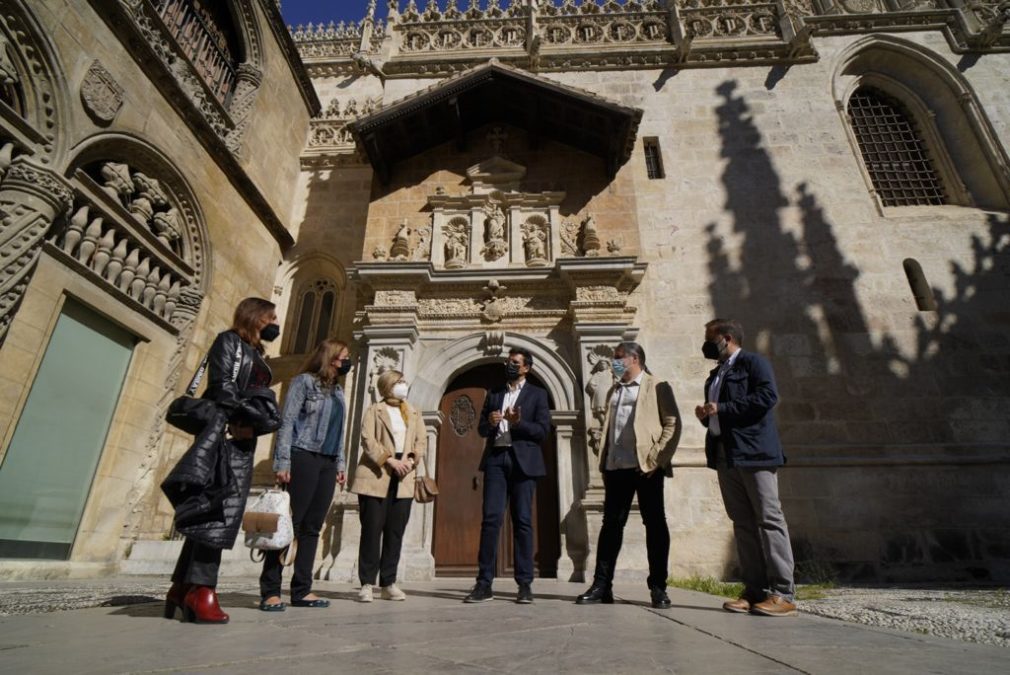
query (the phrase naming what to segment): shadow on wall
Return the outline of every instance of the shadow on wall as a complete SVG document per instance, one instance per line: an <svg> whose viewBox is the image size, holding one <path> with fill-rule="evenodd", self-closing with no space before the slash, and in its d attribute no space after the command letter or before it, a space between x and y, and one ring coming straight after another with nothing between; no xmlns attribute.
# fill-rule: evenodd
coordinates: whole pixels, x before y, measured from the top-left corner
<svg viewBox="0 0 1010 675"><path fill-rule="evenodd" d="M775 365L781 397L777 412L786 446L830 445L844 463L846 450L836 446L871 447L923 444L1005 444L1010 422L1010 321L1005 298L1010 286L1010 219L1005 215L988 215L988 237L971 236L974 264L969 268L950 262L955 291L948 296L934 287L937 312L919 313L909 331L914 333L914 349L900 350L898 337L871 324L855 289L862 272L841 252L831 220L807 182L784 187L736 81L725 81L715 89L723 99L717 110L725 168L722 178L736 249L730 254L715 222L707 226L711 297L716 316L739 318L745 329L747 346L767 353ZM783 497L793 531L798 563L823 577L828 563L842 576L868 578L992 578L1010 573L1005 500L1008 470L1005 461L993 467L960 465L912 466L901 458L915 453L913 447L891 452L886 466L860 465L853 455L846 469L809 466L783 472ZM799 227L785 228L783 209L799 212ZM895 239L895 274L902 274L900 240ZM887 314L882 305L872 315Z"/></svg>

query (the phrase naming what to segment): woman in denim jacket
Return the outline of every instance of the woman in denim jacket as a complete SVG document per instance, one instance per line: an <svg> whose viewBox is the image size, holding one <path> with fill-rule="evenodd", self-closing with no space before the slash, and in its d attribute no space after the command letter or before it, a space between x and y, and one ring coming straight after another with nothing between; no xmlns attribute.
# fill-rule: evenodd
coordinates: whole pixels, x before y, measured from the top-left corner
<svg viewBox="0 0 1010 675"><path fill-rule="evenodd" d="M278 483L287 484L291 499L292 517L297 547L291 586L291 606L326 608L330 603L311 592L313 567L320 531L332 501L336 484L344 485L346 479L343 441L346 416L345 398L337 379L347 373L350 367L349 352L346 343L328 338L320 343L291 382L284 402L282 426L278 432L275 446L273 467ZM286 605L281 601L282 551L267 551L260 579L261 600L260 609L264 611L283 611Z"/></svg>

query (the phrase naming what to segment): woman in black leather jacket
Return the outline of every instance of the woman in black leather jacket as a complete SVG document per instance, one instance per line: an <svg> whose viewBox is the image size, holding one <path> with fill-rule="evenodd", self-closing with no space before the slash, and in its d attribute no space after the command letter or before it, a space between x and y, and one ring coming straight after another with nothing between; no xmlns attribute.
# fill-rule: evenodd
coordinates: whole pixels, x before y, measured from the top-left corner
<svg viewBox="0 0 1010 675"><path fill-rule="evenodd" d="M218 335L208 354L208 385L203 397L214 400L218 409L215 419L195 438L194 443L161 485L174 505L184 499L212 505L204 516L180 522L178 507L176 529L186 538L172 578L172 586L166 595L165 616L173 619L177 607L183 610L183 619L201 623L228 623L229 617L220 608L215 590L222 551L233 547L241 523L252 475L256 435L269 432L271 422L256 405L251 405L250 393L269 393L271 372L262 356L264 341L271 341L279 335L275 305L261 298L245 298L236 308L232 328Z"/></svg>

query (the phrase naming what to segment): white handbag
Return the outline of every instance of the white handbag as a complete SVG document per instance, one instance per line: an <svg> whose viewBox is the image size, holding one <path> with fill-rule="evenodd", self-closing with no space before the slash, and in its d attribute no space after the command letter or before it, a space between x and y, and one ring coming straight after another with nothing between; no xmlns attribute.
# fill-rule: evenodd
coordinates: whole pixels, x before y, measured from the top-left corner
<svg viewBox="0 0 1010 675"><path fill-rule="evenodd" d="M279 489L270 489L259 495L253 503L248 506L243 517L243 529L245 533L245 544L251 549L250 556L256 562L254 551L272 551L283 550L292 544L294 536L290 505L290 497L287 492ZM289 564L295 555L292 549L285 564Z"/></svg>

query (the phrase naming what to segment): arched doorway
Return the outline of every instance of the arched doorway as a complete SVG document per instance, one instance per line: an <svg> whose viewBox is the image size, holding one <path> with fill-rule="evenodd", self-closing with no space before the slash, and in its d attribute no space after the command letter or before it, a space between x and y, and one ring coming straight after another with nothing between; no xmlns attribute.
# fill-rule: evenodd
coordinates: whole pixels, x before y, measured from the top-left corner
<svg viewBox="0 0 1010 675"><path fill-rule="evenodd" d="M458 375L447 387L439 406L444 421L438 436L436 472L441 493L435 503L432 549L436 576L472 576L476 575L484 475L477 469L485 443L477 431L477 425L488 387L503 381L504 371L502 364L490 363L477 366ZM548 475L538 482L534 505L534 559L536 575L540 577L556 577L560 550L557 450L554 429L543 445ZM506 518L499 542L497 562L497 576L507 577L512 575L512 534L510 518ZM543 387L542 382L531 372L529 379L531 383Z"/></svg>

